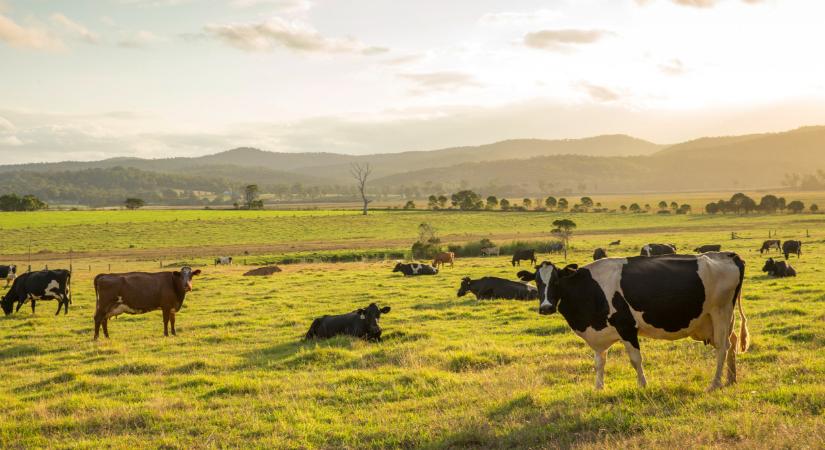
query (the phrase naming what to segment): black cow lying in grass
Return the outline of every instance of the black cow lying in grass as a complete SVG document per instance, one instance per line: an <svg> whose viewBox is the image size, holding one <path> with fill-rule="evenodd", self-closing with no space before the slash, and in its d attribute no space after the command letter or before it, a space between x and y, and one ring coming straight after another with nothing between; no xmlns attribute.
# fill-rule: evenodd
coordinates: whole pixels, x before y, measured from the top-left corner
<svg viewBox="0 0 825 450"><path fill-rule="evenodd" d="M700 253L717 252L721 251L721 245L703 245L699 247L697 247L693 252Z"/></svg>
<svg viewBox="0 0 825 450"><path fill-rule="evenodd" d="M390 313L391 308L387 306L379 309L375 303L371 303L367 308L357 310L347 314L332 316L325 316L315 319L305 337L306 340L317 338L330 338L339 335L347 335L366 339L367 340L381 341L382 328L379 325L379 319L382 314Z"/></svg>
<svg viewBox="0 0 825 450"><path fill-rule="evenodd" d="M430 265L418 263L399 263L394 267L393 272L401 272L405 276L432 275L438 274L438 269Z"/></svg>
<svg viewBox="0 0 825 450"><path fill-rule="evenodd" d="M527 284L495 277L486 277L476 280L472 280L468 277L464 277L457 295L458 297L462 297L471 291L479 300L496 299L531 300L538 299L538 292L535 287Z"/></svg>
<svg viewBox="0 0 825 450"><path fill-rule="evenodd" d="M779 278L788 277L795 277L797 274L794 268L790 264L783 261L776 261L772 258L769 258L766 262L762 270L764 272L771 276Z"/></svg>

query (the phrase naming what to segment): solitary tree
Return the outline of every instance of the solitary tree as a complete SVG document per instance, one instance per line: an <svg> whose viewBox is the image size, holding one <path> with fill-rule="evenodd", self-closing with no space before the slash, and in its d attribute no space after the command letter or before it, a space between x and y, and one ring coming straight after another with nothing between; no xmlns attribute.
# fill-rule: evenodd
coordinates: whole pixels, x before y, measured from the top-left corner
<svg viewBox="0 0 825 450"><path fill-rule="evenodd" d="M658 204L658 208L661 210L663 210L667 209L668 205L666 201L660 201Z"/></svg>
<svg viewBox="0 0 825 450"><path fill-rule="evenodd" d="M552 209L556 207L557 205L557 200L556 198L552 196L548 196L544 201L545 205L548 209Z"/></svg>
<svg viewBox="0 0 825 450"><path fill-rule="evenodd" d="M787 209L788 209L793 213L798 213L802 212L805 208L804 203L798 200L796 200L791 202L787 205Z"/></svg>
<svg viewBox="0 0 825 450"><path fill-rule="evenodd" d="M259 196L259 189L258 185L254 184L250 184L245 187L244 196L245 201L245 205L247 209L256 209L258 196Z"/></svg>
<svg viewBox="0 0 825 450"><path fill-rule="evenodd" d="M430 195L428 199L428 208L433 210L438 209L438 198L434 195Z"/></svg>
<svg viewBox="0 0 825 450"><path fill-rule="evenodd" d="M412 200L408 200L404 206L403 209L408 210L412 210L416 209L416 205L415 204Z"/></svg>
<svg viewBox="0 0 825 450"><path fill-rule="evenodd" d="M504 198L500 200L499 204L502 211L509 211L510 209L510 201L505 198Z"/></svg>
<svg viewBox="0 0 825 450"><path fill-rule="evenodd" d="M563 244L564 256L565 262L567 259L567 252L569 244L569 240L573 233L573 231L576 227L576 223L571 220L567 219L558 219L553 222L553 226L555 227L551 232L555 235L559 237Z"/></svg>
<svg viewBox="0 0 825 450"><path fill-rule="evenodd" d="M812 213L815 213L819 211L819 209L818 205L814 203L815 204L811 204L809 208Z"/></svg>
<svg viewBox="0 0 825 450"><path fill-rule="evenodd" d="M366 189L367 183L372 170L369 164L351 163L350 173L357 183L357 187L363 202L363 215L368 215L368 206L371 201L367 198Z"/></svg>
<svg viewBox="0 0 825 450"><path fill-rule="evenodd" d="M585 196L586 197L581 197L580 201L582 206L586 209L593 207L594 203L592 199L592 198Z"/></svg>
<svg viewBox="0 0 825 450"><path fill-rule="evenodd" d="M492 195L487 197L486 202L486 209L488 210L492 210L498 207L499 202L496 196Z"/></svg>
<svg viewBox="0 0 825 450"><path fill-rule="evenodd" d="M144 200L143 200L139 198L127 198L124 202L125 207L130 210L135 210L140 208L144 206L145 204Z"/></svg>
<svg viewBox="0 0 825 450"><path fill-rule="evenodd" d="M438 204L441 209L445 209L447 204L448 199L447 198L445 195L439 195L437 198L437 200Z"/></svg>
<svg viewBox="0 0 825 450"><path fill-rule="evenodd" d="M638 203L632 203L629 208L630 212L633 213L637 213L641 212L641 208Z"/></svg>
<svg viewBox="0 0 825 450"><path fill-rule="evenodd" d="M568 207L568 200L565 198L561 198L558 200L557 207L558 209L562 211L566 210Z"/></svg>
<svg viewBox="0 0 825 450"><path fill-rule="evenodd" d="M532 204L532 200L529 198L524 198L522 201L522 203L525 209L529 209L530 208Z"/></svg>
<svg viewBox="0 0 825 450"><path fill-rule="evenodd" d="M623 213L627 211L628 207L624 204L620 206L620 209Z"/></svg>

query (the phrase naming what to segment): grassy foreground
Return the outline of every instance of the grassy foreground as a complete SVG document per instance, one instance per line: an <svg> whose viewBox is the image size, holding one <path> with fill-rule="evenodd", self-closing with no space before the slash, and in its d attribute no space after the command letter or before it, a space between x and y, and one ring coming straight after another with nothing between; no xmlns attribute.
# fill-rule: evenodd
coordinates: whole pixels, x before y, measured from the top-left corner
<svg viewBox="0 0 825 450"><path fill-rule="evenodd" d="M740 384L712 393L705 393L713 368L713 350L697 342L641 340L649 387L640 391L623 349L616 345L608 358L605 392L593 391L592 351L570 331L559 315L540 317L535 302L485 301L455 297L461 276L496 275L512 279L515 271L505 259L463 259L437 277L406 279L390 273L390 263L287 266L271 278L244 278L241 267L206 268L177 318L178 337L163 338L160 313L122 317L110 323L111 341L91 342L94 297L90 279L96 271L75 271L73 305L68 316L53 317L56 305L42 302L35 317L26 306L17 314L0 320L0 448L64 447L163 448L241 447L292 448L482 447L507 448L761 447L818 448L825 446L825 263L822 240L807 240L797 279L771 280L760 274L762 259L752 251L755 240L720 241L724 233L676 230L660 239L690 246L718 241L741 253L749 263L744 296L754 346L739 359ZM375 345L345 338L306 343L299 340L315 316L349 311L372 302L394 308L382 320L386 340ZM579 239L570 262L587 263L592 248L601 238ZM614 255L633 253L646 236L624 235L628 246L611 250ZM117 269L154 269L154 264L121 263Z"/></svg>

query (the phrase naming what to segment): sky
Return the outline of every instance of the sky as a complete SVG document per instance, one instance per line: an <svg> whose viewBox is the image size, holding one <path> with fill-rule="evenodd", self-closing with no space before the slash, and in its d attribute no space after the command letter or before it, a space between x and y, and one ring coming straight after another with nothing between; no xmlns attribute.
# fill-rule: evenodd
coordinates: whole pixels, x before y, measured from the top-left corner
<svg viewBox="0 0 825 450"><path fill-rule="evenodd" d="M664 144L709 136L781 131L801 126L825 124L825 63L821 47L825 39L825 2L818 0L345 0L0 0L0 164L95 159L124 156L154 158L208 154L243 146L286 152L308 151L365 154L483 144L511 138L575 138L605 134L626 134Z"/></svg>

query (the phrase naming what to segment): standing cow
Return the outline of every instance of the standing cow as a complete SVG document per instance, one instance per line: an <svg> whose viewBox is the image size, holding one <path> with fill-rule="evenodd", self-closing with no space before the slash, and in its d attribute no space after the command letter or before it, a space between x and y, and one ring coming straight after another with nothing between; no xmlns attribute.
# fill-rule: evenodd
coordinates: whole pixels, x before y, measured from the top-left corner
<svg viewBox="0 0 825 450"><path fill-rule="evenodd" d="M622 342L636 371L639 386L646 386L638 337L643 336L659 339L675 340L689 337L712 345L717 349L716 370L709 389L721 388L723 368L727 361L727 384L736 382L735 356L737 344L744 353L750 342L741 298L745 264L738 254L726 252L697 255L669 255L656 258L638 257L603 259L581 268L575 265L559 268L548 262L541 263L534 275L540 295L539 313L545 315L559 311L576 334L585 340L595 352L596 389L604 387L604 369L608 348L618 341ZM739 337L734 331L734 310L738 303L741 324Z"/></svg>
<svg viewBox="0 0 825 450"><path fill-rule="evenodd" d="M6 279L6 287L10 286L9 285L16 277L17 268L16 265L0 265L0 279Z"/></svg>
<svg viewBox="0 0 825 450"><path fill-rule="evenodd" d="M779 240L768 240L764 241L761 248L760 249L760 254L762 254L767 251L769 251L772 249L776 249L777 251L781 251L781 241Z"/></svg>
<svg viewBox="0 0 825 450"><path fill-rule="evenodd" d="M193 270L189 267L182 267L180 271L152 273L138 272L115 274L101 274L95 277L94 286L96 294L95 327L94 340L98 339L101 324L105 337L109 339L108 324L109 319L123 313L132 314L141 314L161 309L164 326L164 336L168 336L170 322L172 335L176 335L175 324L175 317L182 307L186 294L192 290L192 278L201 274L201 270Z"/></svg>
<svg viewBox="0 0 825 450"><path fill-rule="evenodd" d="M480 254L482 257L487 256L499 256L500 254L500 248L498 247L485 247L480 250Z"/></svg>
<svg viewBox="0 0 825 450"><path fill-rule="evenodd" d="M443 268L444 264L449 263L451 268L454 266L455 254L452 252L442 252L437 254L434 259L432 264L435 268L439 268L439 266Z"/></svg>
<svg viewBox="0 0 825 450"><path fill-rule="evenodd" d="M233 259L231 256L223 256L221 257L217 257L215 260L215 265L232 265Z"/></svg>
<svg viewBox="0 0 825 450"><path fill-rule="evenodd" d="M37 300L57 300L58 304L56 315L58 315L62 306L66 315L68 311L68 307L71 302L71 271L59 269L57 270L45 270L25 273L17 277L14 281L11 288L2 300L2 309L6 315L11 314L14 302L17 302L16 313L27 300L31 302L32 313L35 313Z"/></svg>
<svg viewBox="0 0 825 450"><path fill-rule="evenodd" d="M787 240L782 245L782 251L786 260L789 258L789 255L793 254L797 255L797 258L801 257L802 242L797 240Z"/></svg>
<svg viewBox="0 0 825 450"><path fill-rule="evenodd" d="M520 261L530 261L532 265L535 265L537 260L536 261L535 250L533 249L525 249L523 250L515 250L511 262L513 266L520 265Z"/></svg>

